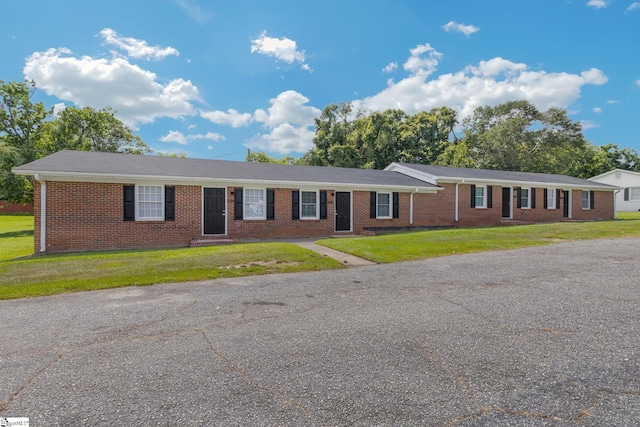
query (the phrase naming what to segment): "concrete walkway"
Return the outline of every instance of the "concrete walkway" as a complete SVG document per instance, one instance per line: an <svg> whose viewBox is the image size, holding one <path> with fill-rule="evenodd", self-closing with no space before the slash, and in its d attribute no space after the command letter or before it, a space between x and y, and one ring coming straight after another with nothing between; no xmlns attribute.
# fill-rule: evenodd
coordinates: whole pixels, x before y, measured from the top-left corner
<svg viewBox="0 0 640 427"><path fill-rule="evenodd" d="M329 248L316 244L314 240L310 240L293 240L290 242L323 255L334 259L338 261L342 264L348 267L357 267L371 265L375 265L375 262Z"/></svg>

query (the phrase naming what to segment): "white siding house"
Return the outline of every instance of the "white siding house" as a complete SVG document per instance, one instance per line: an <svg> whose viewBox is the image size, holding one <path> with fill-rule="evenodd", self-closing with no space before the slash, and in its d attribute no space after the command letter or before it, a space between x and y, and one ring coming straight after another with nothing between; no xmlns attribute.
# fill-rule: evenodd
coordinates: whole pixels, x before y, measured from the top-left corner
<svg viewBox="0 0 640 427"><path fill-rule="evenodd" d="M615 210L618 212L640 211L640 173L620 169L616 169L588 179L597 182L617 186L622 189L616 193L615 200Z"/></svg>

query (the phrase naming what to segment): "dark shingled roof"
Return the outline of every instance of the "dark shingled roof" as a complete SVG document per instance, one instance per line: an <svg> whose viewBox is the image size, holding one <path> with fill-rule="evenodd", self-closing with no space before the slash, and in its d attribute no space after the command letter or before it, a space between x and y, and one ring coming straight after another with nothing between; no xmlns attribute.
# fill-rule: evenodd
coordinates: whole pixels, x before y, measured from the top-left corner
<svg viewBox="0 0 640 427"><path fill-rule="evenodd" d="M16 173L27 175L38 173L43 175L78 174L94 176L140 177L176 179L192 178L197 179L252 181L310 184L317 183L362 186L378 186L419 187L423 189L435 189L439 187L394 171L311 166L288 165L200 159L194 159L97 152L71 151L65 150L13 169Z"/></svg>
<svg viewBox="0 0 640 427"><path fill-rule="evenodd" d="M534 173L479 169L438 166L416 164L394 163L395 165L402 166L443 179L465 179L509 182L511 183L522 182L557 184L576 186L595 187L602 187L608 189L618 188L613 186L574 177L556 174Z"/></svg>

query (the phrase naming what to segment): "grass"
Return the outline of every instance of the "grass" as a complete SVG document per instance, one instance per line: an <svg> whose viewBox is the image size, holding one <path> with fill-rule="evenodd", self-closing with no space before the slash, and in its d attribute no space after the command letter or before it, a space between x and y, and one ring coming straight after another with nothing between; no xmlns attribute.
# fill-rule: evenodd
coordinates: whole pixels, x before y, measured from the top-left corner
<svg viewBox="0 0 640 427"><path fill-rule="evenodd" d="M367 238L348 238L319 240L318 244L380 263L387 263L457 254L535 246L575 240L640 236L640 213L634 212L620 215L620 220L575 223L571 222L517 226L437 230L379 236Z"/></svg>
<svg viewBox="0 0 640 427"><path fill-rule="evenodd" d="M293 244L281 243L257 243L195 248L104 252L38 256L16 258L33 253L33 217L1 215L0 222L0 299L6 299L52 295L61 293L170 282L180 282L264 274L342 268L339 262Z"/></svg>
<svg viewBox="0 0 640 427"><path fill-rule="evenodd" d="M37 256L29 256L33 251L33 215L0 215L0 299L5 299L51 295L60 293L169 282L179 282L284 272L307 271L342 268L339 262L294 245L285 243L257 243L197 248L106 252ZM579 223L562 223L522 226L439 230L362 238L324 239L320 244L378 262L384 263L481 251L518 248L572 240L640 236L640 212L618 213L620 220Z"/></svg>
<svg viewBox="0 0 640 427"><path fill-rule="evenodd" d="M32 215L6 215L2 214L0 217L0 261L8 260L33 254L34 247L33 234L34 220Z"/></svg>

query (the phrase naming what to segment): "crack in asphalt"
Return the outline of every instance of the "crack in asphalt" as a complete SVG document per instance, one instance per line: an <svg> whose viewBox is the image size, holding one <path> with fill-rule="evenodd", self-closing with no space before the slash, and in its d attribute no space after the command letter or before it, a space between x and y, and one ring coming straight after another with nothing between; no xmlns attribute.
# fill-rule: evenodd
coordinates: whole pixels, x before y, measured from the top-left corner
<svg viewBox="0 0 640 427"><path fill-rule="evenodd" d="M62 359L69 351L68 349L63 349L59 351L49 363L42 367L32 375L17 388L17 390L12 393L8 399L0 403L0 413L6 410L7 407L25 390L39 377L46 371Z"/></svg>

